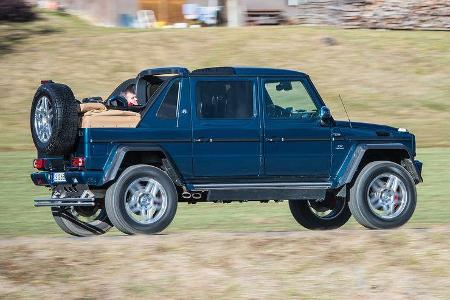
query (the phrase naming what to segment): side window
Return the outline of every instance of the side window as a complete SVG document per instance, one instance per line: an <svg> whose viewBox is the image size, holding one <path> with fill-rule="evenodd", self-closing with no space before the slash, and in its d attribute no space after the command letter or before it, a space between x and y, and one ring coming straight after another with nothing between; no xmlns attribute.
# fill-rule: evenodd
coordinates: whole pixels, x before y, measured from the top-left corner
<svg viewBox="0 0 450 300"><path fill-rule="evenodd" d="M178 80L172 84L167 93L161 104L161 105L157 113L157 118L160 119L176 119L177 117L177 109L179 94L179 89L180 81Z"/></svg>
<svg viewBox="0 0 450 300"><path fill-rule="evenodd" d="M308 93L302 81L298 80L266 80L264 86L264 94L266 110L266 115L272 119L316 119L318 116L318 111L312 99Z"/></svg>
<svg viewBox="0 0 450 300"><path fill-rule="evenodd" d="M204 119L248 119L253 117L253 81L198 81L196 87L196 96L197 114L199 118Z"/></svg>

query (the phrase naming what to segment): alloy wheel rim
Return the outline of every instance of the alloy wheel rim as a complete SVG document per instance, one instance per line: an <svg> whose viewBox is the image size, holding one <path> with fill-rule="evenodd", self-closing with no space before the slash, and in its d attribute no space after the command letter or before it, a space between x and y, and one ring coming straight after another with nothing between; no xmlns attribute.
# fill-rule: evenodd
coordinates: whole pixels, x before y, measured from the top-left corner
<svg viewBox="0 0 450 300"><path fill-rule="evenodd" d="M92 214L88 215L80 212L77 207L73 207L73 206L69 208L69 212L72 216L72 217L81 222L85 223L89 223L97 220L101 213L102 213L102 209L96 208L95 207L92 211Z"/></svg>
<svg viewBox="0 0 450 300"><path fill-rule="evenodd" d="M404 210L408 201L408 195L406 187L402 179L395 175L390 173L384 173L374 178L369 185L367 193L367 201L372 212L377 216L383 219L392 219L400 215Z"/></svg>
<svg viewBox="0 0 450 300"><path fill-rule="evenodd" d="M47 143L50 139L52 133L52 129L53 111L49 98L46 96L42 96L44 97L39 98L38 102L36 106L34 117L34 124L35 132L39 140L43 143Z"/></svg>
<svg viewBox="0 0 450 300"><path fill-rule="evenodd" d="M141 224L151 224L157 222L164 214L167 208L168 200L167 193L163 186L159 182L152 178L146 177L135 179L128 187L124 195L125 206L127 213L133 220Z"/></svg>
<svg viewBox="0 0 450 300"><path fill-rule="evenodd" d="M308 205L309 208L314 215L321 219L328 220L334 219L335 218L341 214L345 207L345 200L341 200L341 199L337 197L336 199L336 203L335 207L331 208L330 208L323 206L324 207L319 206L321 202L313 203L311 199L307 201Z"/></svg>

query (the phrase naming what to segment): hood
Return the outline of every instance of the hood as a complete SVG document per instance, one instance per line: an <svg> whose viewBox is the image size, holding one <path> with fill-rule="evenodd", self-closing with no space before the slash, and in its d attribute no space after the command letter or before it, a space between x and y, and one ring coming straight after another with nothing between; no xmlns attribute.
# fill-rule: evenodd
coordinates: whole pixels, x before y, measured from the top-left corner
<svg viewBox="0 0 450 300"><path fill-rule="evenodd" d="M400 130L397 128L385 125L357 122L351 122L351 128L348 121L336 121L335 129L340 130L343 135L353 139L390 140L409 140L414 139L414 136L405 130Z"/></svg>
<svg viewBox="0 0 450 300"><path fill-rule="evenodd" d="M398 132L398 128L393 127L391 126L376 124L371 123L355 122L351 121L351 126L350 128L350 123L347 121L336 121L336 127L341 128L349 128L365 130L372 130L376 131L377 130L391 132Z"/></svg>

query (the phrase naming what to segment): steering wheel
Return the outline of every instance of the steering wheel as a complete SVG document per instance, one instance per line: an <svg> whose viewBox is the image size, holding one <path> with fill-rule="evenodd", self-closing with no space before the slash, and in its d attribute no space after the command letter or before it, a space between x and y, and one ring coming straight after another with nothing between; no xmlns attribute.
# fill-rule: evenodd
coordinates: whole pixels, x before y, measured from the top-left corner
<svg viewBox="0 0 450 300"><path fill-rule="evenodd" d="M107 107L122 108L128 108L128 102L124 97L120 95L116 95L106 100L105 104Z"/></svg>

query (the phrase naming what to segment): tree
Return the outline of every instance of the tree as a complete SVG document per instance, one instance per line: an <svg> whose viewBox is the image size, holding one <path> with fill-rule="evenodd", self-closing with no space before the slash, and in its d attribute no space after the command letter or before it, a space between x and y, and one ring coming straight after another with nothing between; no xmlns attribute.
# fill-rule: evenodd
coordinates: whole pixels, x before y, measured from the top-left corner
<svg viewBox="0 0 450 300"><path fill-rule="evenodd" d="M0 0L0 21L21 22L25 22L34 20L37 17L31 6L23 0Z"/></svg>

